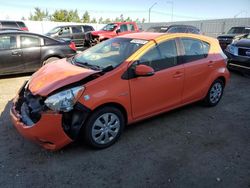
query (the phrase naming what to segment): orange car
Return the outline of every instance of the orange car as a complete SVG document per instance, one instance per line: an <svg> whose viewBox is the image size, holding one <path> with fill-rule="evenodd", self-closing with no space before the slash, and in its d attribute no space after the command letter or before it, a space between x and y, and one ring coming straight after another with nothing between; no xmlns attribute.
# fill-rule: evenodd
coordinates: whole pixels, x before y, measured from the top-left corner
<svg viewBox="0 0 250 188"><path fill-rule="evenodd" d="M216 39L194 34L177 34L145 33L141 32L122 36L105 41L69 59L62 59L44 66L34 74L28 82L23 85L13 103L10 114L13 122L18 131L24 136L38 143L47 149L56 150L75 140L80 134L91 146L98 148L104 148L113 144L120 136L126 124L130 124L196 101L202 100L209 106L215 106L221 99L224 87L229 78L229 73L226 67L227 61Z"/></svg>

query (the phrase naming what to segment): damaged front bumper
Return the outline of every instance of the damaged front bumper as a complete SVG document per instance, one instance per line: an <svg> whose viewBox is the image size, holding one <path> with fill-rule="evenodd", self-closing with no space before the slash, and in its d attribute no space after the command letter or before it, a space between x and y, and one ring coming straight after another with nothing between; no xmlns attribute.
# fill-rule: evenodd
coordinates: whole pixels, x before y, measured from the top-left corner
<svg viewBox="0 0 250 188"><path fill-rule="evenodd" d="M71 112L67 113L59 113L44 109L39 106L37 101L34 97L30 99L25 98L25 83L19 92L17 97L13 100L13 104L10 111L11 119L14 125L21 135L22 135L28 139L33 141L37 143L46 149L51 150L58 150L70 143L77 138L83 124L87 117L89 110L79 103ZM28 104L27 100L31 101Z"/></svg>

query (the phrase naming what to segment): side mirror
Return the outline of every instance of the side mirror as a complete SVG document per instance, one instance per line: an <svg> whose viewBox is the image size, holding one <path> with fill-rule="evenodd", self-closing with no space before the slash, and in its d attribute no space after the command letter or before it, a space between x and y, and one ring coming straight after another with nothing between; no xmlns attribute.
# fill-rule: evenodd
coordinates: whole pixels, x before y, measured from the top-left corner
<svg viewBox="0 0 250 188"><path fill-rule="evenodd" d="M141 77L153 76L155 73L153 68L149 66L141 64L139 66L138 64L135 68L135 72L136 76L143 76Z"/></svg>
<svg viewBox="0 0 250 188"><path fill-rule="evenodd" d="M62 35L63 33L63 31L61 29L58 33L58 35Z"/></svg>
<svg viewBox="0 0 250 188"><path fill-rule="evenodd" d="M118 29L116 30L116 34L120 33L121 31L122 30Z"/></svg>

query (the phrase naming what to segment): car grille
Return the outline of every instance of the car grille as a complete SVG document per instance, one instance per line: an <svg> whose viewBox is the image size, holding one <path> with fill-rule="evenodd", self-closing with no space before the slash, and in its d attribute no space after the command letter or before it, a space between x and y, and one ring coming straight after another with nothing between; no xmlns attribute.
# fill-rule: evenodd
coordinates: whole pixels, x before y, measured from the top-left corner
<svg viewBox="0 0 250 188"><path fill-rule="evenodd" d="M250 57L250 48L239 48L238 51L238 55L243 56L245 56Z"/></svg>
<svg viewBox="0 0 250 188"><path fill-rule="evenodd" d="M230 38L224 37L226 38L221 37L219 38L218 39L220 44L227 44L227 45L232 43L232 40L234 39Z"/></svg>

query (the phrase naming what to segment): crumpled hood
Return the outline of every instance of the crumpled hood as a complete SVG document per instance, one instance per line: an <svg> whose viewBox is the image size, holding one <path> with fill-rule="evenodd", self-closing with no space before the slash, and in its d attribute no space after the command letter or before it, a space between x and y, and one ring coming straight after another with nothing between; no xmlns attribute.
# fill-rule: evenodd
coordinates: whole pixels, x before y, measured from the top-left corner
<svg viewBox="0 0 250 188"><path fill-rule="evenodd" d="M59 60L54 63L50 63L46 65L41 68L35 73L32 76L29 82L29 89L32 93L34 95L46 96L57 89L58 89L69 84L79 81L93 74L98 72L98 71L87 69L73 65L70 63L65 60L67 59L62 59L60 60Z"/></svg>

